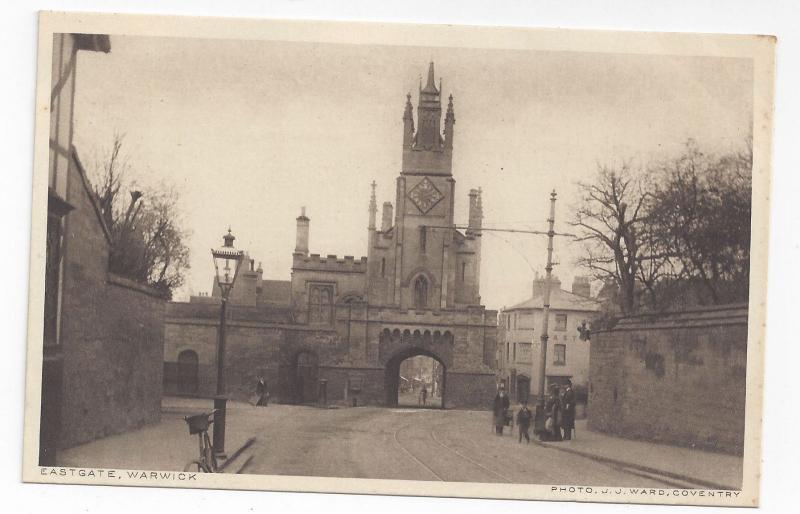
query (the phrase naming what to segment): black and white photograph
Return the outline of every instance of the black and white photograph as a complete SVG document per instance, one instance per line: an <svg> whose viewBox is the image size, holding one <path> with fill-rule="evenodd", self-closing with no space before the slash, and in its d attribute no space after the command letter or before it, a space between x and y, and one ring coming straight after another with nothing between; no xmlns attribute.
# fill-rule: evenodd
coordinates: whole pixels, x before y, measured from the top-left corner
<svg viewBox="0 0 800 514"><path fill-rule="evenodd" d="M30 282L24 480L32 482L731 506L758 505L775 39L767 36L579 31L575 30L46 13L40 15Z"/></svg>

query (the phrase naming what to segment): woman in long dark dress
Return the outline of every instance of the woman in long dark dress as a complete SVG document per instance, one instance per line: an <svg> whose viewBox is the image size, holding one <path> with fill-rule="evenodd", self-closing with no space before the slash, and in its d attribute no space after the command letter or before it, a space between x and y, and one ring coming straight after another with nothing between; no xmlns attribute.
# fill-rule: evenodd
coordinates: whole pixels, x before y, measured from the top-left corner
<svg viewBox="0 0 800 514"><path fill-rule="evenodd" d="M505 395L505 391L501 387L494 399L493 406L493 420L495 427L495 431L496 435L503 435L503 429L506 423L507 411L510 406L510 399Z"/></svg>
<svg viewBox="0 0 800 514"><path fill-rule="evenodd" d="M256 406L268 406L269 398L269 393L265 382L263 377L259 377L257 384L256 390L257 400Z"/></svg>
<svg viewBox="0 0 800 514"><path fill-rule="evenodd" d="M546 422L545 440L552 441L562 441L562 436L561 432L562 414L561 403L559 397L558 385L551 388L551 392L545 404Z"/></svg>

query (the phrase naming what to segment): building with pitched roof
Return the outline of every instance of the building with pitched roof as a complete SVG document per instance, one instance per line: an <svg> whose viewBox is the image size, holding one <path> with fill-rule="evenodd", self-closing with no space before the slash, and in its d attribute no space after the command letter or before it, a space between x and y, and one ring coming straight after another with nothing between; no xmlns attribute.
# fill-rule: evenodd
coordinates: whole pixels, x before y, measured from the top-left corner
<svg viewBox="0 0 800 514"><path fill-rule="evenodd" d="M553 384L562 384L570 380L576 385L586 385L588 381L590 341L582 336L582 330L589 327L600 310L600 302L590 297L590 283L588 277L575 277L571 291L562 289L560 280L554 276L551 282L550 310L548 325L548 342L546 372L546 388ZM513 306L501 309L498 316L498 342L497 359L498 379L504 384L512 399L522 402L539 393L539 378L541 343L540 339L543 326L543 302L545 279L537 275L533 283L531 297Z"/></svg>

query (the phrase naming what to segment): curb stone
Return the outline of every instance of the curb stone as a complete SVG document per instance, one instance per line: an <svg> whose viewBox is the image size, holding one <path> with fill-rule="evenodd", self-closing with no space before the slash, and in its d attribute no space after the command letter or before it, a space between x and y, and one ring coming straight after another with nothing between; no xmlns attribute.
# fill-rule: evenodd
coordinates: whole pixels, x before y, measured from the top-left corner
<svg viewBox="0 0 800 514"><path fill-rule="evenodd" d="M230 454L229 458L223 463L219 466L217 472L224 473L227 468L246 450L255 443L256 439L255 437L251 437L240 447L236 450ZM236 474L240 471L235 471Z"/></svg>
<svg viewBox="0 0 800 514"><path fill-rule="evenodd" d="M632 469L651 474L669 478L698 485L708 489L729 490L739 490L739 488L717 483L687 475L671 472L607 457L597 455L592 453L561 446L555 443L549 443L533 440L531 441L541 446L591 459L598 462Z"/></svg>

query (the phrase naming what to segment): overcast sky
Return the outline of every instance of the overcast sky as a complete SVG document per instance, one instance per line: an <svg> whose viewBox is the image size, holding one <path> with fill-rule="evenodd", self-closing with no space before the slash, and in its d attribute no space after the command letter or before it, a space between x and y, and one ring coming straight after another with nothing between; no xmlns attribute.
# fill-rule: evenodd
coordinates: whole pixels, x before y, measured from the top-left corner
<svg viewBox="0 0 800 514"><path fill-rule="evenodd" d="M395 181L401 166L402 118L406 92L410 92L416 109L418 83L432 58L446 95L453 93L456 117L453 174L456 181L456 222L466 224L469 188L483 187L484 226L545 230L550 190L558 190L556 230L569 231L570 206L577 202L575 181L590 179L599 163L617 163L630 158L643 162L677 153L689 137L710 153L741 148L752 123L752 68L749 60L612 54L353 45L111 36L111 53L79 52L75 109L75 144L87 168L109 151L115 132L125 134L125 150L133 167L131 178L146 186L171 185L180 190L180 208L185 226L190 229L191 271L177 298L211 290L213 267L209 250L231 224L238 245L263 264L266 278L289 280L296 219L302 205L311 219L311 253L366 256L369 184L377 181L378 203L395 200ZM535 270L544 271L546 237L487 233L482 240L481 296L490 309L526 300ZM572 265L578 250L563 240L556 240L557 273L567 287L578 270Z"/></svg>

